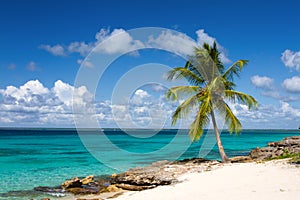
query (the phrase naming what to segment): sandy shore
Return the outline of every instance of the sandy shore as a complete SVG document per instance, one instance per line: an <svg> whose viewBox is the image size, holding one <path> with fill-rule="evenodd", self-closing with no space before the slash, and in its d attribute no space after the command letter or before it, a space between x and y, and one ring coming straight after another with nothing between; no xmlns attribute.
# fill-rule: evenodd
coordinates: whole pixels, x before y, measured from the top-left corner
<svg viewBox="0 0 300 200"><path fill-rule="evenodd" d="M126 192L122 195L114 199L116 200L183 200L197 200L195 199L212 200L220 199L231 200L258 200L262 199L273 200L282 200L286 199L291 200L299 200L300 196L300 167L298 166L287 164L285 160L278 160L262 163L247 163L227 164L222 167L209 172L199 173L192 173L186 174L180 177L181 183L168 186L162 186L149 190L138 192Z"/></svg>

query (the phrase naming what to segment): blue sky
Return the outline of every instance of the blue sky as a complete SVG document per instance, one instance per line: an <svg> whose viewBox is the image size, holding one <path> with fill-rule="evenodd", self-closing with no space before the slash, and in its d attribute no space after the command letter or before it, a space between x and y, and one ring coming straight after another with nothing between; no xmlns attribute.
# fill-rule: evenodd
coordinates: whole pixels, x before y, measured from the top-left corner
<svg viewBox="0 0 300 200"><path fill-rule="evenodd" d="M128 94L130 104L128 108L121 103L112 101L112 91L122 76L139 65L156 62L172 67L184 64L184 60L165 51L143 50L127 54L112 64L100 81L95 95L88 87L76 86L76 76L85 58L93 47L118 32L126 33L130 40L130 29L146 27L162 27L180 32L179 38L189 37L199 44L216 40L227 61L227 66L237 59L247 59L251 61L244 70L240 78L236 79L237 89L253 95L260 103L258 110L250 112L238 103L231 104L233 110L241 120L245 128L297 128L300 124L300 53L299 2L290 0L284 1L190 1L90 1L13 1L1 1L0 12L1 33L0 44L0 126L73 127L74 123L72 116L72 90L77 95L79 102L86 104L93 102L95 117L103 127L129 126L148 127L161 127L161 121L165 121L165 127L170 127L170 116L176 105L166 101L163 97L164 89L157 84L141 86ZM122 44L126 39L115 45L119 48L133 47ZM166 38L164 42L173 40Z"/></svg>

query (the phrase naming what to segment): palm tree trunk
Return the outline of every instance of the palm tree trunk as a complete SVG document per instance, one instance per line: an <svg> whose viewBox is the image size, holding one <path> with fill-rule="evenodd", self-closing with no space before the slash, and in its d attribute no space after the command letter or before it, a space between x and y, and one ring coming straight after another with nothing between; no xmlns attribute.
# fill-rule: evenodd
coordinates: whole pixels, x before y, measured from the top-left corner
<svg viewBox="0 0 300 200"><path fill-rule="evenodd" d="M211 114L212 119L214 130L214 131L217 143L219 152L221 158L224 163L230 162L230 160L227 156L225 152L221 141L220 136L216 122L215 116L213 111L212 109Z"/></svg>

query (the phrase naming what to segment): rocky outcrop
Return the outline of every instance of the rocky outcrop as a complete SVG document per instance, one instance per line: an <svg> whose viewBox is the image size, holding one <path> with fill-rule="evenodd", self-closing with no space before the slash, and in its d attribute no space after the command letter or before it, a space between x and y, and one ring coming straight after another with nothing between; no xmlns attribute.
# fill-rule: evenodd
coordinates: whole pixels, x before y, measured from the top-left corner
<svg viewBox="0 0 300 200"><path fill-rule="evenodd" d="M61 188L65 190L65 191L76 195L81 194L97 194L104 186L98 182L96 182L95 183L94 178L93 174L82 179L80 179L77 177L73 178L70 180L68 180L63 183L62 182Z"/></svg>
<svg viewBox="0 0 300 200"><path fill-rule="evenodd" d="M115 184L115 186L121 189L133 191L140 191L148 189L151 189L156 187L156 185L133 185L121 183L122 184Z"/></svg>
<svg viewBox="0 0 300 200"><path fill-rule="evenodd" d="M254 160L249 156L238 156L234 157L231 157L230 160L231 163L244 163L251 162Z"/></svg>
<svg viewBox="0 0 300 200"><path fill-rule="evenodd" d="M61 187L64 189L70 188L81 187L82 183L80 179L78 177L74 177L76 178L72 178L71 180L68 180L62 183Z"/></svg>
<svg viewBox="0 0 300 200"><path fill-rule="evenodd" d="M216 161L211 161L200 158L195 158L193 159L187 159L179 161L175 161L171 162L167 161L159 161L151 164L151 165L141 168L134 168L120 174L114 174L112 177L112 181L117 187L128 190L138 190L136 191L153 188L160 185L168 185L173 183L178 182L177 177L187 172L199 172L208 171L215 167L220 162Z"/></svg>
<svg viewBox="0 0 300 200"><path fill-rule="evenodd" d="M268 143L268 147L258 148L255 149L250 152L250 157L254 160L261 160L274 158L288 154L296 154L300 153L300 136L291 136L293 137L288 137L278 142L272 142Z"/></svg>
<svg viewBox="0 0 300 200"><path fill-rule="evenodd" d="M92 175L90 175L80 180L83 185L86 185L90 183L94 182L94 176Z"/></svg>
<svg viewBox="0 0 300 200"><path fill-rule="evenodd" d="M83 185L88 185L89 183L93 183L94 181L94 176L92 175L90 175L82 179L80 179L77 177L73 178L70 180L68 180L63 183L62 183L61 187L64 189L80 187Z"/></svg>

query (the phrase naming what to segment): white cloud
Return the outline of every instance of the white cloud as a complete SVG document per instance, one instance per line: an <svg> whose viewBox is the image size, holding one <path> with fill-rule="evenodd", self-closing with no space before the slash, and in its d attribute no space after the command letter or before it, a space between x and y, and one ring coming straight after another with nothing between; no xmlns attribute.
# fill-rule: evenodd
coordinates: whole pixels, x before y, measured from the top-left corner
<svg viewBox="0 0 300 200"><path fill-rule="evenodd" d="M36 63L32 61L30 62L29 63L26 68L28 69L26 70L33 71L37 71L38 69L38 67Z"/></svg>
<svg viewBox="0 0 300 200"><path fill-rule="evenodd" d="M37 80L32 80L19 87L12 86L8 86L4 89L0 89L0 96L2 96L0 106L0 124L11 123L15 126L29 125L33 126L38 125L43 125L56 124L54 125L64 124L69 126L73 124L72 111L72 100L77 105L87 110L93 99L91 95L84 86L76 88L59 80L55 82L54 86L50 90Z"/></svg>
<svg viewBox="0 0 300 200"><path fill-rule="evenodd" d="M274 81L273 79L266 76L260 76L256 75L252 77L251 76L251 80L252 84L259 88L268 89L273 89L273 85Z"/></svg>
<svg viewBox="0 0 300 200"><path fill-rule="evenodd" d="M94 44L92 43L86 44L88 43L82 42L73 42L68 45L67 50L70 53L78 53L82 56L84 57L85 56L94 48Z"/></svg>
<svg viewBox="0 0 300 200"><path fill-rule="evenodd" d="M60 80L57 80L52 88L45 87L42 83L37 80L32 80L19 87L12 86L8 86L4 89L0 89L0 125L10 126L74 126L73 118L84 121L80 123L90 125L89 121L96 118L103 127L113 127L117 124L122 128L142 127L155 128L161 128L170 115L172 109L159 98L154 98L146 90L138 89L127 104L112 104L110 100L98 102L94 101L93 95L89 92L85 86L75 87ZM76 109L74 115L72 107Z"/></svg>
<svg viewBox="0 0 300 200"><path fill-rule="evenodd" d="M200 29L196 31L197 36L197 40L196 42L194 41L189 37L185 34L181 33L176 33L168 30L164 31L157 37L150 37L146 45L148 48L148 46L152 48L160 48L174 52L180 55L186 56L187 55L192 55L195 46L200 46L201 48L204 43L208 43L209 45L213 45L213 44L216 40L216 39L210 36L206 33L205 33L203 29ZM217 46L220 52L220 57L222 62L226 63L230 63L231 62L226 55L225 50L225 48L220 45L221 44L217 43Z"/></svg>
<svg viewBox="0 0 300 200"><path fill-rule="evenodd" d="M57 44L57 45L52 46L48 45L40 45L40 47L38 48L43 49L56 56L65 56L66 54L65 50L63 46Z"/></svg>
<svg viewBox="0 0 300 200"><path fill-rule="evenodd" d="M151 102L150 98L151 96L147 91L140 89L138 89L131 98L130 101L131 104L136 105L142 105L146 103L147 102Z"/></svg>
<svg viewBox="0 0 300 200"><path fill-rule="evenodd" d="M282 53L281 59L283 63L284 63L286 67L288 67L292 69L294 68L298 71L300 71L300 51L298 52L294 52L288 49L286 50Z"/></svg>
<svg viewBox="0 0 300 200"><path fill-rule="evenodd" d="M97 40L96 45L101 43L101 45L97 46L95 50L96 52L107 53L107 54L124 53L130 51L132 51L137 48L141 48L145 46L144 45L141 41L137 40L134 40L130 34L124 30L122 29L114 29L110 34L109 32L102 29L96 34L96 38Z"/></svg>
<svg viewBox="0 0 300 200"><path fill-rule="evenodd" d="M56 81L53 87L49 88L45 87L42 83L37 80L32 80L18 87L14 86L8 86L4 89L0 89L0 126L61 126L65 127L74 125L73 118L72 105L83 109L78 109L77 117L80 117L81 111L91 116L85 120L98 119L101 127L115 127L117 123L121 128L141 128L145 127L150 128L160 128L164 127L169 128L172 122L170 122L172 113L178 104L167 101L163 96L155 97L145 90L141 89L136 90L129 102L122 104L114 104L109 100L99 102L95 102L92 94L83 86L79 87L75 87L60 80ZM300 109L293 106L285 101L280 101L279 106L267 105L260 105L257 110L249 111L247 106L237 103L228 103L233 111L241 121L245 128L290 128L299 126ZM182 127L187 128L195 114L193 112L189 117L182 121ZM93 106L96 108L94 113L90 110Z"/></svg>
<svg viewBox="0 0 300 200"><path fill-rule="evenodd" d="M130 51L136 48L144 47L143 43L137 40L134 40L129 34L129 33L122 29L114 29L111 33L109 29L102 29L96 33L95 37L96 41L87 43L83 41L80 42L76 41L72 42L68 45L64 46L59 44L51 46L52 45L41 45L40 48L45 50L57 56L64 56L68 54L75 53L79 53L82 57L87 56L88 53L100 43L102 44L97 47L96 51L108 54L122 53Z"/></svg>
<svg viewBox="0 0 300 200"><path fill-rule="evenodd" d="M300 93L300 77L296 76L293 77L288 79L285 79L282 84L283 87L289 92L296 93Z"/></svg>
<svg viewBox="0 0 300 200"><path fill-rule="evenodd" d="M93 68L94 66L94 64L86 59L87 60L78 59L77 62L78 64L84 66L84 67Z"/></svg>
<svg viewBox="0 0 300 200"><path fill-rule="evenodd" d="M148 40L143 42L139 40L135 40L128 32L123 29L115 29L111 31L108 29L102 29L96 33L94 42L80 42L76 41L72 42L68 45L64 46L59 44L51 46L52 45L41 45L40 48L45 50L57 56L64 56L71 53L78 53L82 56L86 56L92 49L96 47L95 51L107 54L123 53L133 51L132 55L135 56L139 54L135 51L132 50L145 47L150 48L157 48L167 50L184 56L193 54L193 48L198 45L198 46L202 46L205 42L211 45L217 40L205 33L203 29L196 31L197 37L197 42L194 41L189 37L185 34L181 33L176 33L168 30L164 31L156 37L152 36L149 37ZM218 48L221 53L220 55L222 62L227 63L231 62L228 58L225 51L227 50L218 43L217 44Z"/></svg>
<svg viewBox="0 0 300 200"><path fill-rule="evenodd" d="M237 103L229 103L229 105L235 114L241 122L244 128L251 129L255 128L256 129L267 129L271 128L278 129L288 129L298 127L300 113L300 109L293 107L288 103L281 100L279 106L270 105L266 105L260 104L258 109L249 111L247 107L241 104Z"/></svg>
<svg viewBox="0 0 300 200"><path fill-rule="evenodd" d="M145 98L150 97L150 96L147 91L141 90L143 89L139 89L134 93L136 94L133 94L139 98Z"/></svg>
<svg viewBox="0 0 300 200"><path fill-rule="evenodd" d="M293 107L288 103L286 102L281 102L281 108L280 108L284 114L285 113L289 118L293 117L292 118L296 117L296 118L300 117L300 110Z"/></svg>
<svg viewBox="0 0 300 200"><path fill-rule="evenodd" d="M197 42L199 46L201 46L205 43L208 43L211 47L215 41L216 42L218 50L220 51L220 55L221 61L225 63L229 63L231 62L229 58L227 57L226 53L226 49L217 42L216 38L209 36L206 32L205 34L204 29L200 29L196 31L197 37Z"/></svg>
<svg viewBox="0 0 300 200"><path fill-rule="evenodd" d="M196 45L197 44L186 35L182 33L173 34L175 33L168 30L161 32L161 34L157 37L150 37L146 45L152 48L159 48L173 52L177 53L184 56L193 54L193 49Z"/></svg>
<svg viewBox="0 0 300 200"><path fill-rule="evenodd" d="M157 84L151 84L150 86L153 91L158 92L165 92L167 90L163 85Z"/></svg>

